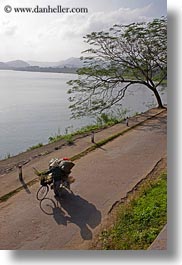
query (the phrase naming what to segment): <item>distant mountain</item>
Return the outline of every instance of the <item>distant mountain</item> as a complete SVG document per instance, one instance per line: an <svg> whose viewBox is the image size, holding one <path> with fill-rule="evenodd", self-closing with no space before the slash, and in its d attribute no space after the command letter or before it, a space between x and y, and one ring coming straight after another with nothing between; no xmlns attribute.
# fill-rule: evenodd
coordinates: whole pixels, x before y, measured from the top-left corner
<svg viewBox="0 0 182 265"><path fill-rule="evenodd" d="M0 70L11 70L24 71L43 72L47 72L66 73L76 73L77 69L82 67L83 66L83 62L78 58L72 57L65 60L60 61L56 62L47 62L29 61L17 60L5 62L0 62Z"/></svg>
<svg viewBox="0 0 182 265"><path fill-rule="evenodd" d="M71 68L75 67L79 68L83 66L83 63L80 59L80 58L71 57L71 58L66 59L68 60L60 61L58 67L67 67Z"/></svg>
<svg viewBox="0 0 182 265"><path fill-rule="evenodd" d="M6 65L10 68L22 68L30 66L27 62L20 60L13 60L15 61L10 61L6 62Z"/></svg>
<svg viewBox="0 0 182 265"><path fill-rule="evenodd" d="M45 62L35 61L29 60L31 61L27 61L31 67L32 66L45 67L56 67L60 64L57 62Z"/></svg>
<svg viewBox="0 0 182 265"><path fill-rule="evenodd" d="M31 66L48 67L56 67L61 68L65 67L72 68L79 68L83 66L83 62L79 59L81 58L70 57L72 58L65 59L67 60L63 60L56 62L46 62L32 61L28 61L29 65Z"/></svg>
<svg viewBox="0 0 182 265"><path fill-rule="evenodd" d="M9 69L9 67L6 63L2 62L0 62L0 69Z"/></svg>

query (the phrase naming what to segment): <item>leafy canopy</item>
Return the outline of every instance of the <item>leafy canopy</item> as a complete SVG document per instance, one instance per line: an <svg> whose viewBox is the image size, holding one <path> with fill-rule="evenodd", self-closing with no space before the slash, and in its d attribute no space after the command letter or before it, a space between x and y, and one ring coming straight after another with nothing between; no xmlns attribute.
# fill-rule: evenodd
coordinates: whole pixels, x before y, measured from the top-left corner
<svg viewBox="0 0 182 265"><path fill-rule="evenodd" d="M163 17L160 19L155 19L151 22L145 23L134 23L127 25L115 25L107 32L103 31L90 33L84 37L85 41L91 48L82 53L88 55L81 58L84 62L84 66L78 70L78 79L67 82L71 87L69 91L70 97L69 99L71 103L70 107L72 111L73 117L78 117L87 115L94 115L107 109L117 104L120 104L125 95L127 88L134 84L143 84L155 94L159 107L163 106L157 88L167 77L167 19Z"/></svg>

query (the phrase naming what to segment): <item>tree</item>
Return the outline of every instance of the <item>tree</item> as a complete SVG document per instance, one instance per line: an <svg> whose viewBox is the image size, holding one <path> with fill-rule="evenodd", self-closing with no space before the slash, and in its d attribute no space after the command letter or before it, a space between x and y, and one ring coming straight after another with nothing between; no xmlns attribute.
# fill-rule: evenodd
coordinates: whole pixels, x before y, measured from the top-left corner
<svg viewBox="0 0 182 265"><path fill-rule="evenodd" d="M84 61L84 66L78 70L78 79L67 82L72 88L67 92L71 94L69 99L71 103L70 107L72 111L73 117L78 117L91 114L94 115L107 109L117 104L120 104L125 95L127 89L132 85L137 84L141 84L152 91L156 98L159 108L163 108L163 104L160 96L158 90L159 85L167 78L167 19L163 17L160 19L155 19L151 22L145 23L134 23L127 25L115 25L107 32L103 31L99 32L94 32L85 36L85 41L92 47L82 53L89 54L82 58Z"/></svg>

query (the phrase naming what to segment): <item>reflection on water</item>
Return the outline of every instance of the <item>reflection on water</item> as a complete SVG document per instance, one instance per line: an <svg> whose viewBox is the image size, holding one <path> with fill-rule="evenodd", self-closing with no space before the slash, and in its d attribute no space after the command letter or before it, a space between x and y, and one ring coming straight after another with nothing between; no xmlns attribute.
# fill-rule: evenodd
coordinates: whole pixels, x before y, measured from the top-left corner
<svg viewBox="0 0 182 265"><path fill-rule="evenodd" d="M70 111L68 108L69 105L67 92L68 88L67 81L71 79L75 79L75 75L71 74L45 73L22 72L1 70L0 73L0 129L0 159L9 154L13 155L25 150L29 147L38 143L47 143L49 136L52 136L58 132L64 134L67 127L71 130L93 123L93 119L89 118L74 120L70 120ZM157 105L154 97L150 91L144 87L134 87L128 91L122 105L122 109L128 109L128 115L131 115L137 112L142 112ZM162 97L165 104L167 101L167 97L164 91Z"/></svg>

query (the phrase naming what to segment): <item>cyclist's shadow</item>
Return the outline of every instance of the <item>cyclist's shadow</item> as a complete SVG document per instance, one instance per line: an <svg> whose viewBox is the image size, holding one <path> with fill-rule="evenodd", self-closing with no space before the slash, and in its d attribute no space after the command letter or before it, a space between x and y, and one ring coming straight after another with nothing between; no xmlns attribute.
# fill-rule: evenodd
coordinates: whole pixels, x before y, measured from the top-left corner
<svg viewBox="0 0 182 265"><path fill-rule="evenodd" d="M58 224L66 225L69 223L73 223L77 225L80 229L80 233L82 237L84 240L88 240L92 239L92 233L91 229L95 228L97 226L101 223L101 212L91 203L79 196L72 193L66 192L62 198L56 198L57 202L57 206L53 208L53 216L55 220Z"/></svg>

